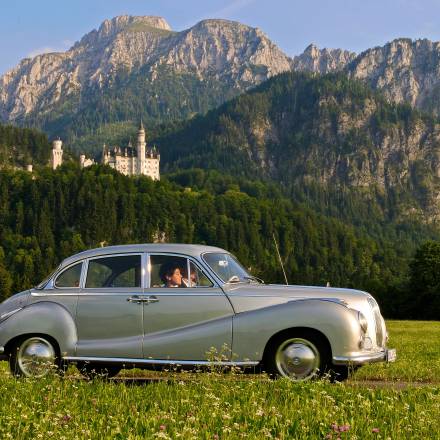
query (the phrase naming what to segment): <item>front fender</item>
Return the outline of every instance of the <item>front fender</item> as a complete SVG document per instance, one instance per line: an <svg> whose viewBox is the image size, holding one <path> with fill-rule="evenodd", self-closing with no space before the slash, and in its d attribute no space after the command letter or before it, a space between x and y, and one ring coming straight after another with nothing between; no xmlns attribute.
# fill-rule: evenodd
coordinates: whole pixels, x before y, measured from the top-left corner
<svg viewBox="0 0 440 440"><path fill-rule="evenodd" d="M57 341L60 349L61 356L75 355L77 340L77 334L75 322L69 311L57 303L41 301L28 306L8 318L0 324L0 346L4 347L13 339L21 335L30 334L44 334L50 336Z"/></svg>
<svg viewBox="0 0 440 440"><path fill-rule="evenodd" d="M246 359L254 361L261 361L266 345L272 336L282 331L301 327L313 329L322 333L329 341L333 356L345 356L359 350L359 341L363 334L355 313L344 305L340 303L326 300L312 299L301 299L260 309L239 313L233 318L233 353L241 360Z"/></svg>

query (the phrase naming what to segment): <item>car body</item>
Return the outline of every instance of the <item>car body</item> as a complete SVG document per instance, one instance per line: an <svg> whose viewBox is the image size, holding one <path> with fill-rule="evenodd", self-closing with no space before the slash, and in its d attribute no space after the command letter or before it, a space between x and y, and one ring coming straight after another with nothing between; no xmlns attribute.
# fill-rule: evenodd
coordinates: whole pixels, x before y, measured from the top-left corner
<svg viewBox="0 0 440 440"><path fill-rule="evenodd" d="M0 305L0 355L10 359L12 372L19 375L40 376L47 374L47 368L41 367L42 360L58 365L71 362L101 371L105 367L109 373L117 373L122 366L148 367L162 365L236 365L244 367L263 366L269 372L296 380L305 380L325 371L339 371L343 379L349 366L395 359L395 351L386 349L387 334L385 324L375 300L370 294L361 291L335 288L261 284L244 270L232 255L223 249L208 246L179 244L142 244L104 247L85 251L65 259L49 278L35 288L14 295Z"/></svg>

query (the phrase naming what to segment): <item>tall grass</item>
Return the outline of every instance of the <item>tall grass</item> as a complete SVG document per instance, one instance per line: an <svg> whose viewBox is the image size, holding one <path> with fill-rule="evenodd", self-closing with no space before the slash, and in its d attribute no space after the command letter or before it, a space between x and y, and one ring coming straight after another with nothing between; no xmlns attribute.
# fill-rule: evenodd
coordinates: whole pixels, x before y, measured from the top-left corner
<svg viewBox="0 0 440 440"><path fill-rule="evenodd" d="M357 380L380 378L404 381L439 380L439 341L440 323L410 323L397 321L389 323L391 335L390 345L398 347L399 360L395 365L365 367L356 373L355 380L342 384L332 384L324 380L296 385L286 380L271 381L264 376L247 376L236 374L203 373L197 374L168 374L170 381L86 381L74 376L47 378L42 380L14 379L3 369L0 373L0 438L29 439L148 439L152 438L175 439L272 439L440 439L438 424L440 417L440 390L438 384L374 386Z"/></svg>

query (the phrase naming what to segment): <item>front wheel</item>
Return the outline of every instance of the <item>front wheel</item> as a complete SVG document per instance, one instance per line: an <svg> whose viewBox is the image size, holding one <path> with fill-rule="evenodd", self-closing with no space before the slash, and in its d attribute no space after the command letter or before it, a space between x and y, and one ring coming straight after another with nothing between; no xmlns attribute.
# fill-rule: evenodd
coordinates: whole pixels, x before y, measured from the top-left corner
<svg viewBox="0 0 440 440"><path fill-rule="evenodd" d="M320 376L324 374L329 363L330 355L330 351L326 343L319 337L311 333L305 332L295 334L283 335L274 340L271 345L266 356L265 364L269 374L274 377L285 377L293 381L306 381Z"/></svg>
<svg viewBox="0 0 440 440"><path fill-rule="evenodd" d="M17 341L12 347L10 358L10 369L13 375L20 377L24 377L41 378L46 376L52 372L59 372L61 364L55 344L50 340L46 338L38 336L32 336L23 338Z"/></svg>

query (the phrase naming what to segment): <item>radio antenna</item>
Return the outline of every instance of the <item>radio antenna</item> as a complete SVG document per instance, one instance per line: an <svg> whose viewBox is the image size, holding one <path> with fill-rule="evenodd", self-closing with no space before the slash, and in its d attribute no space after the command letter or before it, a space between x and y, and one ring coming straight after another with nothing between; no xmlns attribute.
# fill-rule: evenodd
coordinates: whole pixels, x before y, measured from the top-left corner
<svg viewBox="0 0 440 440"><path fill-rule="evenodd" d="M279 250L275 235L273 232L273 238L275 245L279 260L284 276L286 285L288 285L288 281L286 273L284 267Z"/></svg>

